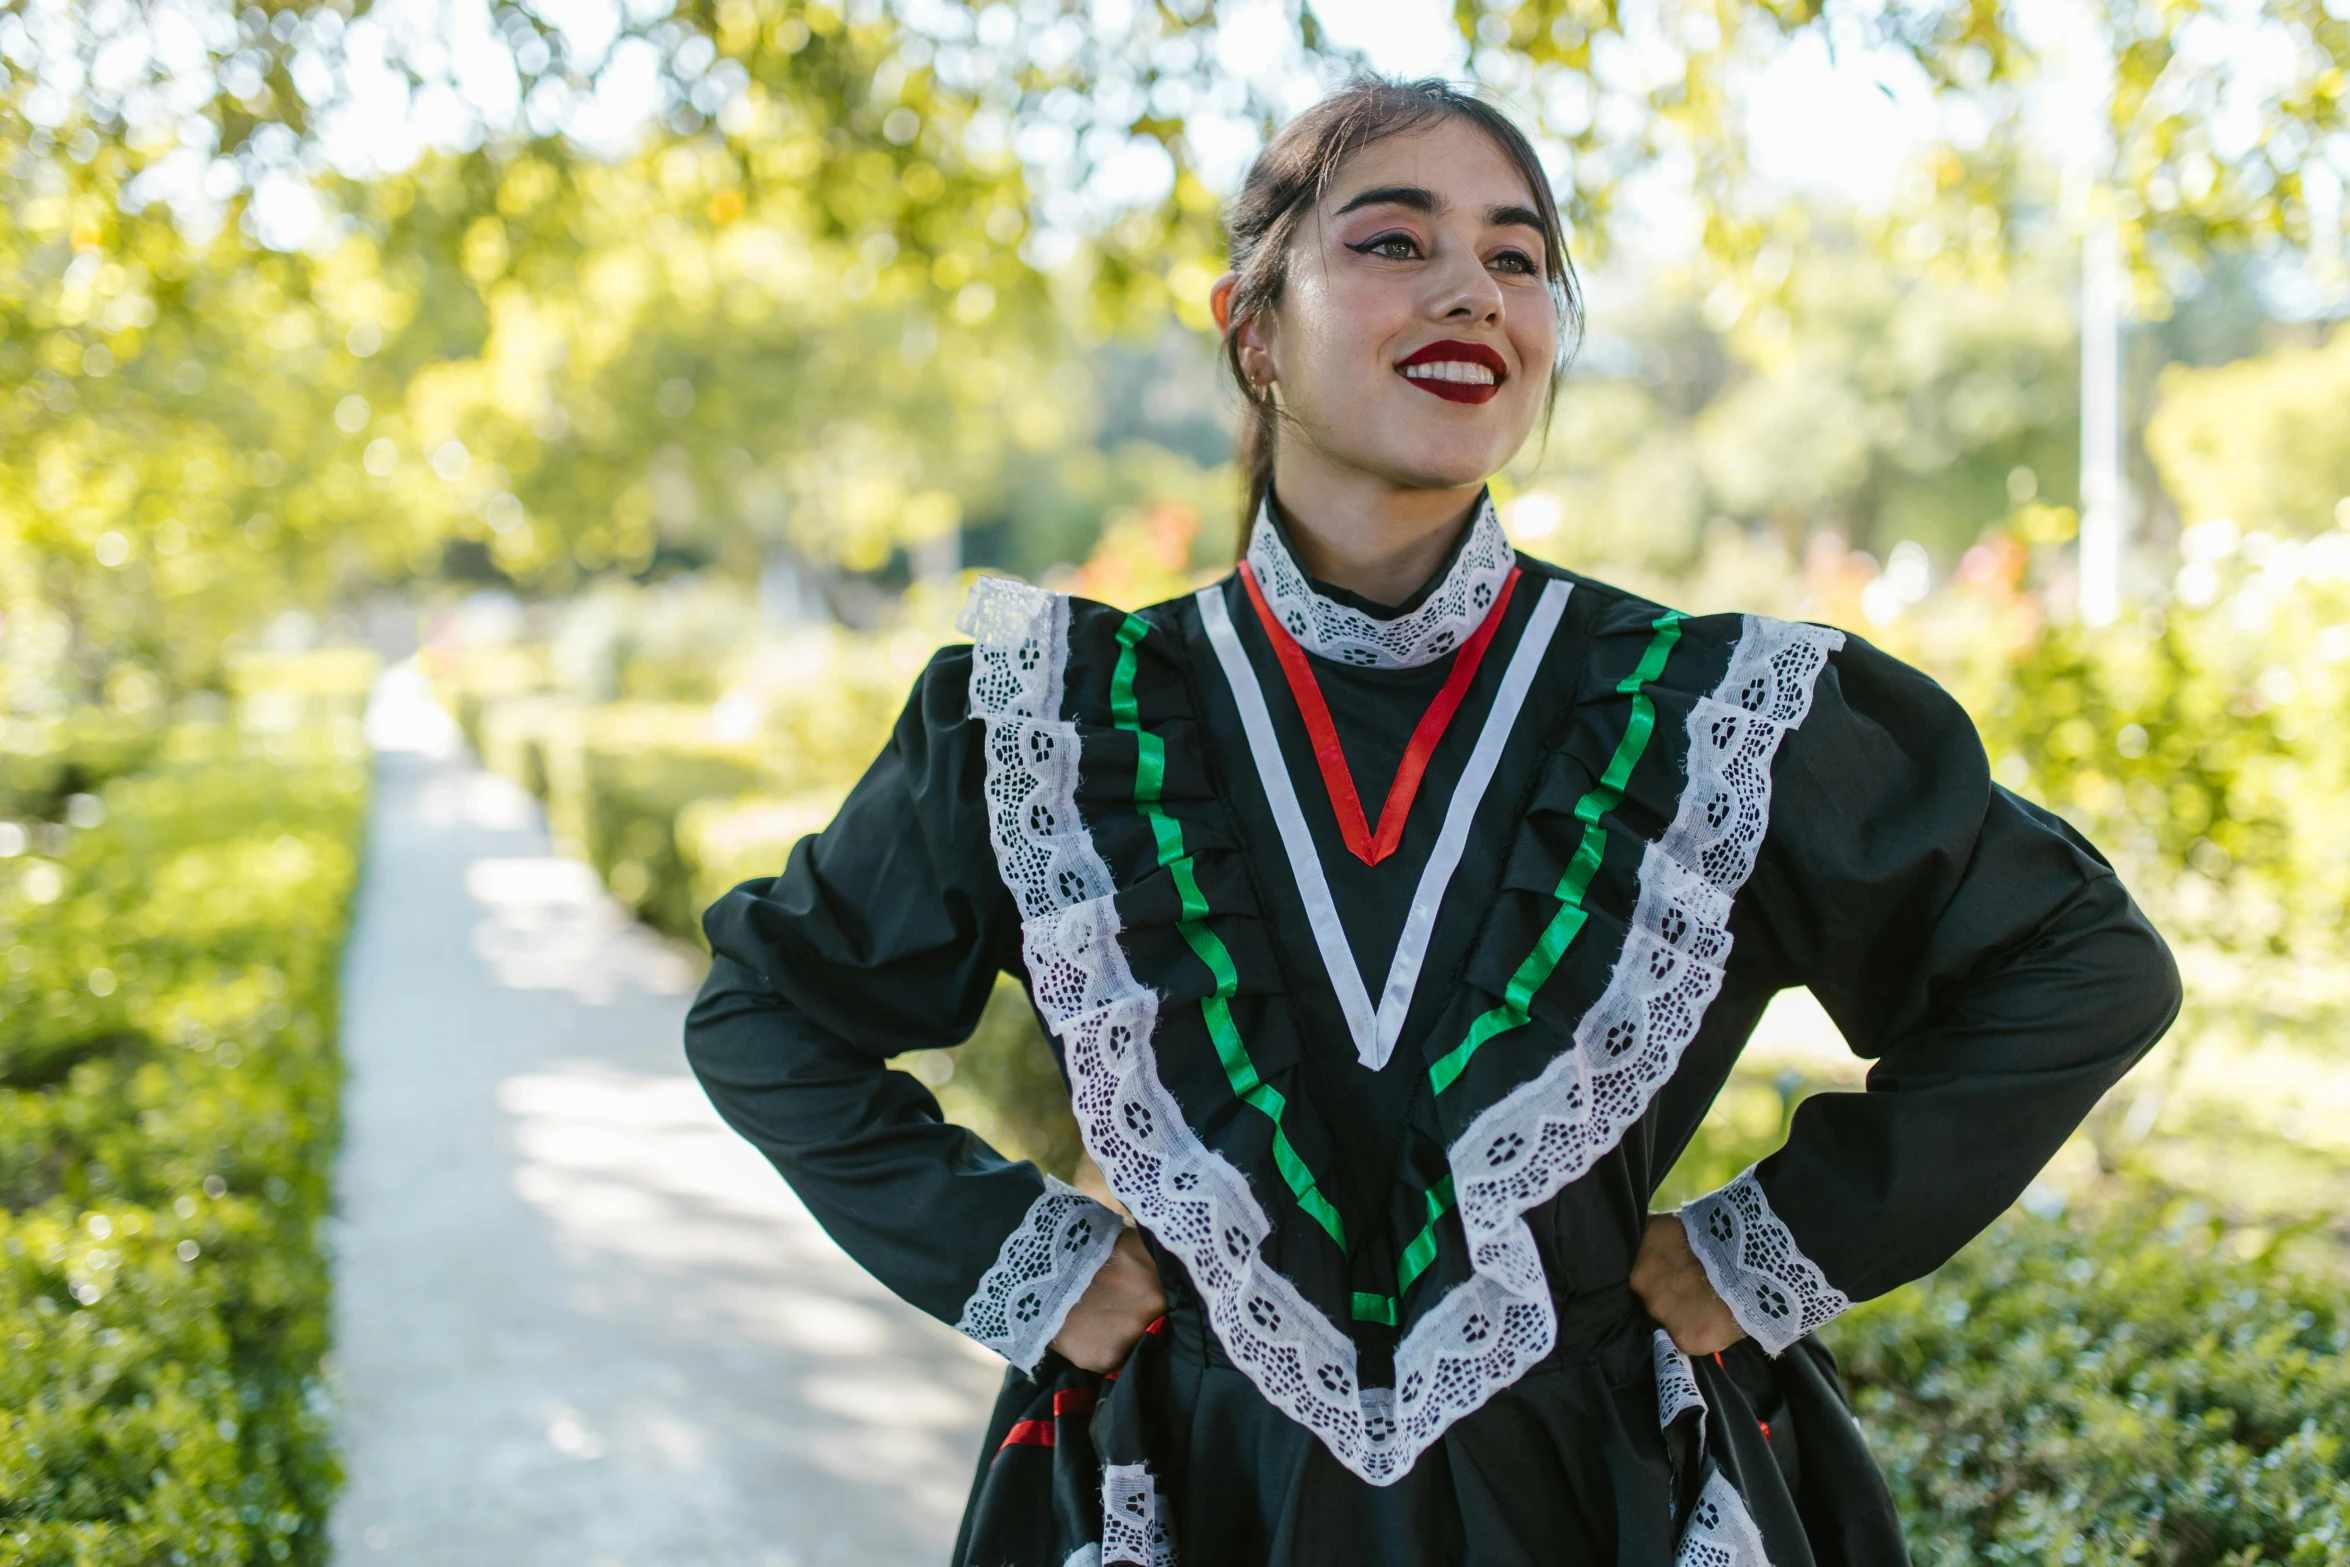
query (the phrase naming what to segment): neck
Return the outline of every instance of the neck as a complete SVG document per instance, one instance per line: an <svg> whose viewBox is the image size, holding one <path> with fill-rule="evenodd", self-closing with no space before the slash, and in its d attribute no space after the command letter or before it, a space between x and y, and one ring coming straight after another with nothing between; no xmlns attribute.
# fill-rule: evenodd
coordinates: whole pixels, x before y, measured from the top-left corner
<svg viewBox="0 0 2350 1567"><path fill-rule="evenodd" d="M1403 602L1433 574L1468 522L1481 485L1436 489L1401 487L1358 471L1325 472L1316 464L1300 464L1285 457L1273 491L1299 564L1311 575L1386 606Z"/></svg>

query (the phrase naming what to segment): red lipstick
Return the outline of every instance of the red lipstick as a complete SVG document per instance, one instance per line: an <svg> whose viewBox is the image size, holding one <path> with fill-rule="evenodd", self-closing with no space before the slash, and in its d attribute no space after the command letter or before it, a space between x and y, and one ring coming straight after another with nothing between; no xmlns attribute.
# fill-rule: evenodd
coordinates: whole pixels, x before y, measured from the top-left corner
<svg viewBox="0 0 2350 1567"><path fill-rule="evenodd" d="M1396 363L1396 371L1420 389L1457 403L1482 404L1495 396L1508 377L1508 367L1499 352L1486 345L1459 340L1443 340L1427 345ZM1463 366L1477 366L1490 373L1491 380L1450 379L1446 376L1461 376ZM1446 366L1442 372L1413 376L1407 372L1417 366Z"/></svg>

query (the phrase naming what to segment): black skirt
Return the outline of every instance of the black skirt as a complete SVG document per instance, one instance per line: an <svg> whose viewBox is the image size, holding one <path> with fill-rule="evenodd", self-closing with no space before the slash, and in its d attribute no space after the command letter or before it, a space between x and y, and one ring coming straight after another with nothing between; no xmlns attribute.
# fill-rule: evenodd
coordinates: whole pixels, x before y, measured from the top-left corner
<svg viewBox="0 0 2350 1567"><path fill-rule="evenodd" d="M1342 1468L1313 1433L1271 1408L1227 1357L1195 1308L1178 1305L1136 1344L1121 1372L1095 1375L1050 1354L1032 1376L1010 1370L995 1409L953 1558L955 1567L1090 1567L1091 1563L1241 1567L1556 1567L1556 1563L1720 1567L1888 1567L1908 1561L1891 1496L1854 1420L1828 1349L1809 1335L1774 1360L1748 1340L1714 1357L1680 1362L1703 1406L1661 1383L1656 1326L1623 1289L1562 1306L1559 1349L1448 1432L1392 1485L1372 1486Z"/></svg>

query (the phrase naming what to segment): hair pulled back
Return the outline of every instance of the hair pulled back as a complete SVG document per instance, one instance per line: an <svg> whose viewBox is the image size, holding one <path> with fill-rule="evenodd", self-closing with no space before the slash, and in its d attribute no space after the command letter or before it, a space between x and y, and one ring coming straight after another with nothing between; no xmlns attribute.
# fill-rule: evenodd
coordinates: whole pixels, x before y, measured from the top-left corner
<svg viewBox="0 0 2350 1567"><path fill-rule="evenodd" d="M1368 145L1448 117L1463 120L1483 132L1522 173L1545 230L1545 281L1559 316L1559 345L1545 402L1545 427L1556 388L1581 334L1582 301L1549 179L1529 141L1503 111L1437 77L1404 82L1366 73L1284 123L1256 158L1226 216L1230 268L1236 275L1224 332L1225 362L1246 405L1236 437L1236 456L1247 486L1239 524L1239 548L1245 550L1252 523L1272 486L1280 410L1270 389L1252 384L1242 368L1238 333L1244 321L1275 308L1284 297L1292 239L1347 158Z"/></svg>

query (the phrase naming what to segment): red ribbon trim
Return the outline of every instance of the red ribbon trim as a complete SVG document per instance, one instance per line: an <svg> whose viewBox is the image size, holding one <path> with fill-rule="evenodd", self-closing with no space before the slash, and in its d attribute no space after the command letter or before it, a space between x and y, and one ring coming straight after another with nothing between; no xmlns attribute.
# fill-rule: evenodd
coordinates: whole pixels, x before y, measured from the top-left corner
<svg viewBox="0 0 2350 1567"><path fill-rule="evenodd" d="M1018 1422L1010 1429L998 1450L1016 1445L1028 1445L1051 1447L1056 1445L1055 1427L1051 1421L1031 1419Z"/></svg>
<svg viewBox="0 0 2350 1567"><path fill-rule="evenodd" d="M1512 567L1494 604L1470 638L1455 653L1451 673L1414 729L1383 806L1376 836L1371 833L1329 711L1306 654L1272 610L1250 564L1244 559L1238 565L1243 584L1278 658L1311 739L1313 750L1347 850L1367 864L1376 865L1398 849L1408 814L1434 750L1456 714L1499 627L1522 568Z"/></svg>
<svg viewBox="0 0 2350 1567"><path fill-rule="evenodd" d="M1049 1419L1031 1419L1015 1422L999 1445L999 1450L1017 1445L1052 1447L1057 1445L1057 1424L1058 1420L1088 1415L1095 1409L1098 1396L1094 1390L1082 1386L1057 1389L1053 1399L1053 1417Z"/></svg>

